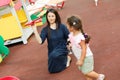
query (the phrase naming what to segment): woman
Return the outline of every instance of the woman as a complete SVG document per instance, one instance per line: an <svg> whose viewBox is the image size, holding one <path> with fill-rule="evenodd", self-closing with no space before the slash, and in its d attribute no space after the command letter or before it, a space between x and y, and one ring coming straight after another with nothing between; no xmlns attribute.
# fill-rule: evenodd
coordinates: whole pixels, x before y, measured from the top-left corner
<svg viewBox="0 0 120 80"><path fill-rule="evenodd" d="M48 47L48 69L50 73L54 73L62 71L67 67L68 67L71 60L71 58L72 57L68 56L68 50L66 46L68 36L69 32L67 28L64 24L61 23L61 21L60 17L58 13L55 9L48 9L46 15L47 22L47 26L43 28L40 35L39 35L36 27L33 27L33 30L36 38L39 43L39 44L43 44L46 39L47 39Z"/></svg>

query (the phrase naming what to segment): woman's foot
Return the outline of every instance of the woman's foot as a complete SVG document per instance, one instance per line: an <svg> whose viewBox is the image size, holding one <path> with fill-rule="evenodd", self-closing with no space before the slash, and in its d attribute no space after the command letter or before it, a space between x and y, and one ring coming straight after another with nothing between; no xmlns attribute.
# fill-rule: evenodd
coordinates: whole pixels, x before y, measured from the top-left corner
<svg viewBox="0 0 120 80"><path fill-rule="evenodd" d="M71 57L69 56L67 56L67 62L66 67L69 67L71 62Z"/></svg>

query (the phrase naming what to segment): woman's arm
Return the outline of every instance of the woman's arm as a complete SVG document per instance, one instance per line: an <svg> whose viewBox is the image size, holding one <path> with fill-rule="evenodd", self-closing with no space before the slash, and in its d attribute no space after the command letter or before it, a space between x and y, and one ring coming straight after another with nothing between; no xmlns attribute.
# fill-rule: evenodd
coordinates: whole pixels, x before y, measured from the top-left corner
<svg viewBox="0 0 120 80"><path fill-rule="evenodd" d="M80 59L78 60L76 64L80 66L82 66L84 62L85 56L86 58L86 44L84 40L83 39L80 43L80 44L82 50Z"/></svg>
<svg viewBox="0 0 120 80"><path fill-rule="evenodd" d="M39 35L38 30L37 32L37 28L38 27L34 26L32 28L35 35L35 37L39 44L43 43L42 42L42 40L40 36Z"/></svg>

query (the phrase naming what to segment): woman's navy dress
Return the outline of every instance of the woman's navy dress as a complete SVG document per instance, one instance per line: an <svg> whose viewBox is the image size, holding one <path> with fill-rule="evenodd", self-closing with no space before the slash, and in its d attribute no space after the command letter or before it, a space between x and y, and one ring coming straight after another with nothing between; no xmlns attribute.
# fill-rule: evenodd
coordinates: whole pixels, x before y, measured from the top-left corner
<svg viewBox="0 0 120 80"><path fill-rule="evenodd" d="M61 71L65 69L66 68L67 58L68 50L66 46L66 44L69 32L65 25L61 24L59 28L55 30L51 29L50 30L50 34L48 31L49 26L48 28L46 25L46 27L42 29L40 36L42 39L42 44L45 40L46 39L47 39L48 45L48 69L50 73L60 72Z"/></svg>

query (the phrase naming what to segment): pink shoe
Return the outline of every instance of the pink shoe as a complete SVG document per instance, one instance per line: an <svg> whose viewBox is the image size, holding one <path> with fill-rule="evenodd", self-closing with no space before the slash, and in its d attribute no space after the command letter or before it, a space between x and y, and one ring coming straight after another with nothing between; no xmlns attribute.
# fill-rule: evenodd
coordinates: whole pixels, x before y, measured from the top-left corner
<svg viewBox="0 0 120 80"><path fill-rule="evenodd" d="M99 74L99 76L97 80L104 80L105 79L105 75L103 74Z"/></svg>

